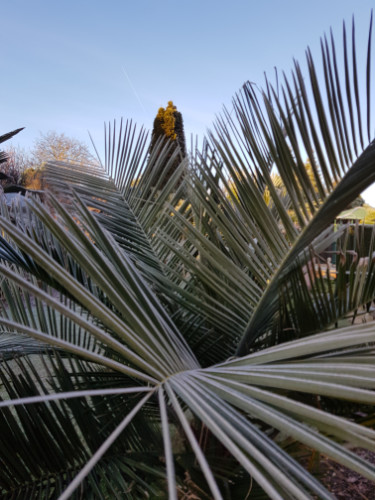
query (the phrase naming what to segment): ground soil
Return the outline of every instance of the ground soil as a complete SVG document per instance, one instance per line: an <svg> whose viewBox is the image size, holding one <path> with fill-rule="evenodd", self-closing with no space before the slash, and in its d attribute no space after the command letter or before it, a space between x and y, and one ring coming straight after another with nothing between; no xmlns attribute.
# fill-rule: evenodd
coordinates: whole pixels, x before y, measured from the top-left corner
<svg viewBox="0 0 375 500"><path fill-rule="evenodd" d="M320 464L320 469L322 473L320 480L333 495L339 500L375 500L375 483L367 479L355 472L326 458L322 458ZM367 461L375 465L375 453L367 450L356 448L353 451Z"/></svg>

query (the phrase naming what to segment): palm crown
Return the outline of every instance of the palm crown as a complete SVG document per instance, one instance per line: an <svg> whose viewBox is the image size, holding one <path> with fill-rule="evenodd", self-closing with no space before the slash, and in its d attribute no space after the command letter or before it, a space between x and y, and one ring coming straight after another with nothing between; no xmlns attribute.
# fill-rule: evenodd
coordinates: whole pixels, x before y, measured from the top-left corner
<svg viewBox="0 0 375 500"><path fill-rule="evenodd" d="M1 313L0 487L4 498L193 498L263 498L330 498L329 492L297 460L302 450L314 449L375 481L375 467L348 449L346 442L374 451L374 431L336 413L337 399L367 406L375 402L373 364L375 333L372 323L355 324L347 318L374 299L373 237L366 245L361 227L332 225L335 218L375 177L370 98L371 28L363 83L359 78L353 25L351 49L344 28L343 69L339 68L333 38L322 40L323 76L319 78L311 54L307 50L308 84L297 61L291 78L275 89L269 81L261 92L248 82L233 100L233 112L224 111L203 146L185 158L168 139L160 139L150 151L146 132L122 121L106 128L105 161L100 164L48 163L44 178L49 191L45 204L28 197L26 204L2 209L0 246L3 302ZM335 243L336 277L319 264L319 255ZM172 175L168 173L178 158L181 162ZM279 186L273 181L276 170L280 179Z"/></svg>

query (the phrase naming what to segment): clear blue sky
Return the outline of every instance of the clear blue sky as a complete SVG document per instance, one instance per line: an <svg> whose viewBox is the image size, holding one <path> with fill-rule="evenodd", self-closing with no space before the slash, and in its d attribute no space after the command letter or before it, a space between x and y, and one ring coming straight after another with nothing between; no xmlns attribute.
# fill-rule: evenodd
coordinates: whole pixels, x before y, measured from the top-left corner
<svg viewBox="0 0 375 500"><path fill-rule="evenodd" d="M264 70L272 77L274 66L288 72L292 66L292 59L304 60L304 49L309 45L319 61L319 37L332 27L337 40L341 40L342 21L351 22L351 15L355 15L358 43L365 43L373 1L368 0L77 0L3 0L0 4L1 27L0 134L21 127L27 127L12 142L28 149L39 134L54 130L87 142L89 130L100 149L104 122L122 117L131 118L150 130L158 108L172 99L183 115L187 140L193 134L203 135L224 105L230 107L231 99L245 81L250 80L262 85Z"/></svg>

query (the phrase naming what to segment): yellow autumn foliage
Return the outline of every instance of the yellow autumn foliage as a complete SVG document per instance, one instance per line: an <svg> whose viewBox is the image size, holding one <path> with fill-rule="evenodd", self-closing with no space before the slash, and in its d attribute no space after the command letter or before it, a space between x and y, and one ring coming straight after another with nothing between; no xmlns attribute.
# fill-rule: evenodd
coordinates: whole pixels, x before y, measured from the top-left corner
<svg viewBox="0 0 375 500"><path fill-rule="evenodd" d="M42 180L42 169L40 168L33 168L31 167L23 171L22 178L22 183L26 189L35 190L41 190L43 189Z"/></svg>
<svg viewBox="0 0 375 500"><path fill-rule="evenodd" d="M177 108L174 106L172 101L169 101L166 108L159 108L157 116L161 123L161 126L164 131L166 136L174 140L177 138L177 134L175 132L175 118L174 114Z"/></svg>
<svg viewBox="0 0 375 500"><path fill-rule="evenodd" d="M365 209L366 210L366 214L365 218L363 222L366 224L375 224L375 208L374 208L367 204L362 205Z"/></svg>

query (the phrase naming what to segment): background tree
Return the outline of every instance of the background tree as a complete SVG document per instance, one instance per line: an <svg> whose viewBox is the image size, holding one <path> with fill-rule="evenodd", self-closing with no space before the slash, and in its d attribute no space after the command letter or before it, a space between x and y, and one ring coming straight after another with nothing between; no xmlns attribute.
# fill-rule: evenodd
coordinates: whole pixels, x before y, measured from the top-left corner
<svg viewBox="0 0 375 500"><path fill-rule="evenodd" d="M41 134L39 138L35 140L34 146L30 152L20 147L10 146L4 151L0 152L0 164L1 172L0 183L6 192L24 191L24 188L34 190L41 190L44 188L42 178L42 171L41 167L48 161L73 161L79 163L95 163L95 159L90 152L86 144L74 138L66 136L64 133L59 134L53 130L45 134ZM23 129L19 129L0 137L0 143L6 141Z"/></svg>
<svg viewBox="0 0 375 500"><path fill-rule="evenodd" d="M15 135L20 132L24 128L20 128L13 131L0 136L0 143L2 143L10 139ZM8 157L8 156L5 151L0 151L0 164L1 164L7 161Z"/></svg>
<svg viewBox="0 0 375 500"><path fill-rule="evenodd" d="M55 131L49 131L35 140L34 145L30 153L28 164L28 168L24 169L20 182L24 186L28 189L37 190L43 190L45 186L43 182L42 168L45 163L49 161L71 161L82 164L95 163L95 159L90 152L86 144L74 138L66 136L64 133L58 133Z"/></svg>
<svg viewBox="0 0 375 500"><path fill-rule="evenodd" d="M0 151L0 183L4 191L18 191L20 187L19 184L23 170L29 165L29 159L26 152L22 149L18 147L10 146L4 151ZM21 128L0 136L0 143L7 141L24 129ZM18 189L13 189L14 186Z"/></svg>
<svg viewBox="0 0 375 500"><path fill-rule="evenodd" d="M5 153L7 157L6 161L2 163L1 168L2 173L8 177L1 180L2 188L16 184L17 185L22 184L22 180L24 171L28 169L32 166L30 155L25 149L18 146L11 145L6 148Z"/></svg>
<svg viewBox="0 0 375 500"><path fill-rule="evenodd" d="M66 136L64 133L58 133L55 131L50 131L42 135L37 139L31 152L31 159L34 166L39 166L48 161L72 161L80 163L91 163L95 161L86 144L74 138Z"/></svg>
<svg viewBox="0 0 375 500"><path fill-rule="evenodd" d="M21 186L25 187L26 189L33 190L44 190L43 173L43 169L39 168L29 167L23 171L20 181Z"/></svg>

